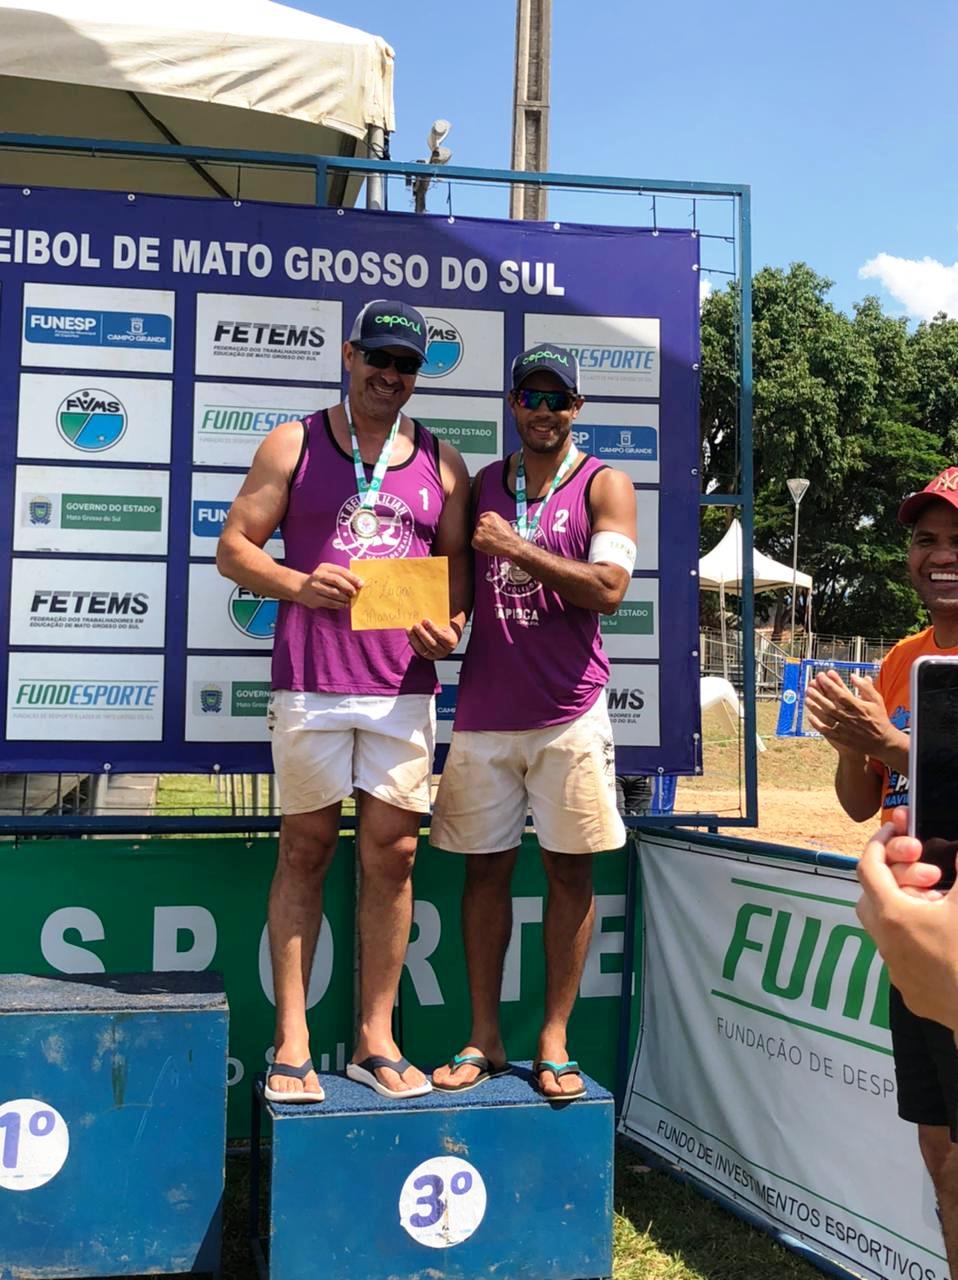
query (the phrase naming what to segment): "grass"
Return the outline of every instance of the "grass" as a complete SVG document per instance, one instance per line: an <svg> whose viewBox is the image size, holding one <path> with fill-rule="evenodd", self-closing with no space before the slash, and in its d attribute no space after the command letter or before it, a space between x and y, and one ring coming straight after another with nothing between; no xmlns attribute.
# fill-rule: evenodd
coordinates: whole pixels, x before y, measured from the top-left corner
<svg viewBox="0 0 958 1280"><path fill-rule="evenodd" d="M616 1154L613 1247L613 1280L811 1280L821 1274L768 1237L665 1174L647 1168L636 1151L623 1145ZM248 1225L249 1163L245 1156L236 1155L228 1159L222 1280L257 1280L247 1238ZM317 1275L322 1273L322 1259L317 1256ZM503 1253L507 1254L509 1242L504 1242Z"/></svg>

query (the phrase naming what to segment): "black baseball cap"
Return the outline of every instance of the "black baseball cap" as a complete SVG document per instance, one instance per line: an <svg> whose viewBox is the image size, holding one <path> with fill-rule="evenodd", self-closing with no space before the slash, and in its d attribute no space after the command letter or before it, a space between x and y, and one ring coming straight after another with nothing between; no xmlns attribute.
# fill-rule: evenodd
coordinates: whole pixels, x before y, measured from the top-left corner
<svg viewBox="0 0 958 1280"><path fill-rule="evenodd" d="M544 343L531 348L519 354L512 363L512 389L517 390L525 379L533 373L544 370L555 374L569 390L577 393L579 389L579 365L576 356L569 350L560 346Z"/></svg>
<svg viewBox="0 0 958 1280"><path fill-rule="evenodd" d="M363 349L370 350L387 347L401 347L416 353L421 359L425 361L428 339L426 321L420 312L408 304L397 300L377 299L366 304L356 316L348 340Z"/></svg>

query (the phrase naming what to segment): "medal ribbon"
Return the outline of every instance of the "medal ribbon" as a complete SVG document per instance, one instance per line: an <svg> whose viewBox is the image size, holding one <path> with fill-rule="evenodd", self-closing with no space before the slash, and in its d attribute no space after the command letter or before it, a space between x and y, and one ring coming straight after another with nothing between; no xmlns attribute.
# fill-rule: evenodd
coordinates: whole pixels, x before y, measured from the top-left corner
<svg viewBox="0 0 958 1280"><path fill-rule="evenodd" d="M568 451L553 479L549 488L532 520L528 520L527 509L526 483L523 454L520 449L518 456L516 478L516 520L517 530L521 538L530 541L534 538L549 501L577 458L579 451L573 443Z"/></svg>
<svg viewBox="0 0 958 1280"><path fill-rule="evenodd" d="M373 471L372 478L367 482L365 469L353 423L348 399L343 406L349 430L358 492L360 499L360 509L373 509L389 464L391 453L400 425L401 413L397 417L387 437Z"/></svg>

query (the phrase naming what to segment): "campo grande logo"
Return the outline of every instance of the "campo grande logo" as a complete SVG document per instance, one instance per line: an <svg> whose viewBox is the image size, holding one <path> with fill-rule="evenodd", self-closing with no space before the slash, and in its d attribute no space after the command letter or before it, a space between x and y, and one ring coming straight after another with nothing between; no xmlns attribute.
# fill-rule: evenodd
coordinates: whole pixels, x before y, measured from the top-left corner
<svg viewBox="0 0 958 1280"><path fill-rule="evenodd" d="M85 452L99 452L111 448L125 435L128 419L125 407L116 396L97 388L84 388L71 393L62 401L57 410L56 423L59 434L70 446Z"/></svg>
<svg viewBox="0 0 958 1280"><path fill-rule="evenodd" d="M459 331L451 321L439 316L426 316L428 342L425 362L419 371L421 376L432 378L440 378L449 374L461 363L464 352L464 341Z"/></svg>
<svg viewBox="0 0 958 1280"><path fill-rule="evenodd" d="M229 602L229 617L234 626L245 635L255 639L273 639L278 611L278 601L261 596L243 587L237 586L232 592Z"/></svg>

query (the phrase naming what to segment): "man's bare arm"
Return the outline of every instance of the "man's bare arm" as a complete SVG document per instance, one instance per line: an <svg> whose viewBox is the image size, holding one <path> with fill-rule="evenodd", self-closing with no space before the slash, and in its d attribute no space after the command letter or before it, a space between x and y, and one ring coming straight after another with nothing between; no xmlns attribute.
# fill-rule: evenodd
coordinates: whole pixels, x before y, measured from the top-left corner
<svg viewBox="0 0 958 1280"><path fill-rule="evenodd" d="M505 557L573 605L610 615L616 611L628 587L630 576L621 565L603 562L590 563L563 557L522 539L502 517L486 511L478 521L472 541L473 548L488 555ZM632 483L623 472L608 469L597 474L591 492L593 533L606 532L619 533L634 543L636 535L636 503Z"/></svg>
<svg viewBox="0 0 958 1280"><path fill-rule="evenodd" d="M258 448L249 472L230 510L217 546L217 566L221 574L262 595L303 604L310 608L323 607L338 609L346 607L361 585L361 580L344 567L321 563L309 574L279 564L262 549L285 514L288 501L288 486L302 447L303 423L289 422L276 427Z"/></svg>

